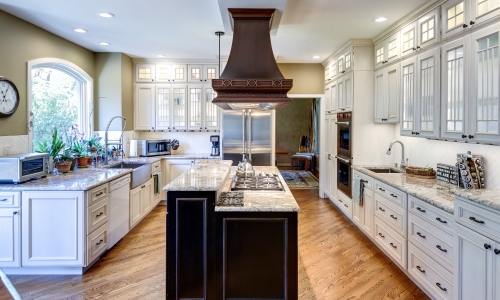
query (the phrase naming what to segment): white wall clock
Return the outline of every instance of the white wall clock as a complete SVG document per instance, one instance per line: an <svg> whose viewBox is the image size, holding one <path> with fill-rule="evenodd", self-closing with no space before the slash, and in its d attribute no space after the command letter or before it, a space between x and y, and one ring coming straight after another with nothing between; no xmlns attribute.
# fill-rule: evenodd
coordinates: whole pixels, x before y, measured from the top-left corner
<svg viewBox="0 0 500 300"><path fill-rule="evenodd" d="M14 83L10 80L5 77L0 76L0 118L10 117L15 113L19 105L20 98L18 90Z"/></svg>

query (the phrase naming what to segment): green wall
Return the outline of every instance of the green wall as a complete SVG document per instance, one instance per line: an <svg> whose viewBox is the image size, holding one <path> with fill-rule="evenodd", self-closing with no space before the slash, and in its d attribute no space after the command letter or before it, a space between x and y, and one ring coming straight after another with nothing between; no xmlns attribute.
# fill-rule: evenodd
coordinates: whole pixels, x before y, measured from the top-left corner
<svg viewBox="0 0 500 300"><path fill-rule="evenodd" d="M287 79L293 79L293 86L289 93L290 94L324 94L324 70L323 66L319 63L313 64L291 63L279 63L278 66L283 75Z"/></svg>
<svg viewBox="0 0 500 300"><path fill-rule="evenodd" d="M1 45L0 48L0 76L4 76L12 80L18 88L21 101L18 109L14 115L8 118L0 119L0 136L15 135L28 135L27 124L27 62L34 59L43 58L57 58L69 61L80 67L92 77L94 77L94 54L93 52L20 19L0 10Z"/></svg>

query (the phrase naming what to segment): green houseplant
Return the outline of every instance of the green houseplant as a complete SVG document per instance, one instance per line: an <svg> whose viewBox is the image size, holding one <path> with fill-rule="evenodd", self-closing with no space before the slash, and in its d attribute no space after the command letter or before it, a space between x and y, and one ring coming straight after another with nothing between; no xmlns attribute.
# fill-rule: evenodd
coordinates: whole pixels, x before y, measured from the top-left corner
<svg viewBox="0 0 500 300"><path fill-rule="evenodd" d="M86 167L88 163L87 147L86 147L85 143L78 141L74 141L73 144L72 150L75 154L76 158L76 166L81 167Z"/></svg>
<svg viewBox="0 0 500 300"><path fill-rule="evenodd" d="M56 169L57 167L58 172L65 173L69 172L70 171L74 161L73 156L71 152L71 149L67 148L57 156L57 162L55 163Z"/></svg>

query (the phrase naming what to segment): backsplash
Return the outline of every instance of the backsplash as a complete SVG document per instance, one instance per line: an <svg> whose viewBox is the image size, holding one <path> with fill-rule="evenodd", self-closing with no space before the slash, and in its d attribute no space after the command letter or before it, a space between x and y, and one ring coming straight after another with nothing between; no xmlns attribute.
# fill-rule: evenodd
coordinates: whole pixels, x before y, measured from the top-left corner
<svg viewBox="0 0 500 300"><path fill-rule="evenodd" d="M220 135L220 132L158 132L136 131L135 136L136 139L169 139L171 140L176 139L180 141L180 145L176 152L177 154L188 153L204 153L206 154L211 152L212 143L210 141L210 135Z"/></svg>
<svg viewBox="0 0 500 300"><path fill-rule="evenodd" d="M402 141L405 146L405 156L409 159L408 164L414 166L426 167L427 166L436 169L438 163L442 163L452 165L456 164L456 153L466 153L470 151L475 154L484 156L486 187L488 189L500 189L500 161L499 157L500 151L500 146L485 145L431 140L420 138L405 137L399 135L399 127L396 125L396 139ZM400 145L394 144L392 154L394 157L394 162L400 163L401 159L401 154Z"/></svg>
<svg viewBox="0 0 500 300"><path fill-rule="evenodd" d="M0 136L0 156L10 154L25 153L29 152L28 139L28 135L21 135L17 136Z"/></svg>

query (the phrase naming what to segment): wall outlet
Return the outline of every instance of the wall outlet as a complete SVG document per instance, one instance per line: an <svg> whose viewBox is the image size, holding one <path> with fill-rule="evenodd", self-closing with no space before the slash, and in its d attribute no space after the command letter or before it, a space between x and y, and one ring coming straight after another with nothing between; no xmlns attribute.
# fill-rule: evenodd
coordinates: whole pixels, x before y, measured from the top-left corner
<svg viewBox="0 0 500 300"><path fill-rule="evenodd" d="M11 146L10 145L7 145L3 146L3 151L2 151L4 156L9 155L10 155L10 150Z"/></svg>

